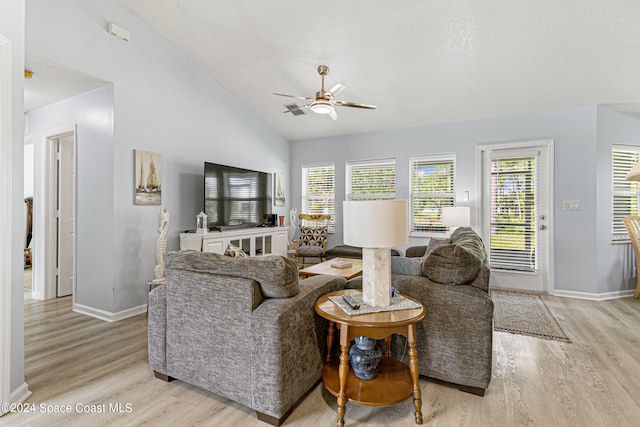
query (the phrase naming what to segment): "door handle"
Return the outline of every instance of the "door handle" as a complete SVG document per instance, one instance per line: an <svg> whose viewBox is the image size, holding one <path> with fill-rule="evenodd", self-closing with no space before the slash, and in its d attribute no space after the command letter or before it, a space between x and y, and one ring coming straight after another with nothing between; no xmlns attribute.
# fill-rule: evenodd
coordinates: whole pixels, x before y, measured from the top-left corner
<svg viewBox="0 0 640 427"><path fill-rule="evenodd" d="M547 226L545 225L540 225L539 228L539 230L546 230L547 228Z"/></svg>

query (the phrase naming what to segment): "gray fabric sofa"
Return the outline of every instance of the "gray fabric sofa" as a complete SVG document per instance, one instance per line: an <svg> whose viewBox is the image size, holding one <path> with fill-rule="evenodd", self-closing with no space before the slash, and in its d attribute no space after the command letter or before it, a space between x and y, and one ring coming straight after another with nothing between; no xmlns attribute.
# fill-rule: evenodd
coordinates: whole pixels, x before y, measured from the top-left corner
<svg viewBox="0 0 640 427"><path fill-rule="evenodd" d="M168 254L166 261L167 282L149 293L148 345L150 365L156 377L166 380L179 379L254 409L262 421L278 426L288 416L296 404L320 379L325 355L327 322L314 313L314 303L323 294L344 288L346 281L340 277L318 276L299 281L297 266L294 261L280 256L272 256L238 259L210 253L191 251L181 251Z"/></svg>
<svg viewBox="0 0 640 427"><path fill-rule="evenodd" d="M427 315L417 326L417 345L420 374L429 377L458 385L461 390L483 396L491 380L492 362L493 304L488 292L489 272L485 248L479 236L469 228L459 228L452 235L449 241L441 242L433 239L428 246L407 250L409 254L423 255L419 258L392 257L392 285L402 294L418 299L427 309ZM404 337L394 336L392 343L392 352L399 357L406 355ZM361 277L350 280L346 287L355 288L361 287Z"/></svg>

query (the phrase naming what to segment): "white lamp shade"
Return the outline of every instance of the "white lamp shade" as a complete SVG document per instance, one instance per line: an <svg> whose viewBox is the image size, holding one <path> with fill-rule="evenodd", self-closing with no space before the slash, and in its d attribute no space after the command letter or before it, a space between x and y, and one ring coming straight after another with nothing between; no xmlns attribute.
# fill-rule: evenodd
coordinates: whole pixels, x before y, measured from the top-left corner
<svg viewBox="0 0 640 427"><path fill-rule="evenodd" d="M444 226L457 227L470 227L470 207L442 207L442 222Z"/></svg>
<svg viewBox="0 0 640 427"><path fill-rule="evenodd" d="M390 248L394 246L405 245L408 241L408 213L406 200L380 200L376 201L343 201L343 222L344 244L366 248Z"/></svg>
<svg viewBox="0 0 640 427"><path fill-rule="evenodd" d="M635 181L640 181L640 162L638 162L629 172L626 176L626 180Z"/></svg>

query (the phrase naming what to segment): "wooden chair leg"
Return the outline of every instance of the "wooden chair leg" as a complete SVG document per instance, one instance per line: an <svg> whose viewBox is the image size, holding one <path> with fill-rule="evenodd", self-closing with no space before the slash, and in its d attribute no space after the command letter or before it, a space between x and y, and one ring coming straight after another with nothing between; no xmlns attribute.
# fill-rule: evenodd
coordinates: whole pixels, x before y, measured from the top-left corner
<svg viewBox="0 0 640 427"><path fill-rule="evenodd" d="M638 274L637 284L636 289L634 295L634 299L638 299L640 296L640 274Z"/></svg>

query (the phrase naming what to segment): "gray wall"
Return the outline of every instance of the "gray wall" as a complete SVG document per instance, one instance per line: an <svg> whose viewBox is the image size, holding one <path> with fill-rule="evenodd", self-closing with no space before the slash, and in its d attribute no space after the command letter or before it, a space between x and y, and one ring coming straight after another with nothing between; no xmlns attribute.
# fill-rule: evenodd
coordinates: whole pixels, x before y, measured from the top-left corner
<svg viewBox="0 0 640 427"><path fill-rule="evenodd" d="M457 157L456 183L458 204L472 207L472 216L479 200L477 192L476 147L483 144L550 139L555 141L555 169L554 204L555 238L554 245L554 289L591 295L630 289L634 286L629 280L622 280L617 268L626 245L612 246L609 230L611 197L610 180L610 151L612 142L640 142L640 120L594 106L583 107L406 129L305 141L292 144L291 157L291 177L292 207L301 207L301 166L307 162L336 161L336 233L329 238L329 247L342 243L342 228L341 201L345 199L345 161L395 157L397 162L397 197L403 199L409 198L409 156L416 155L455 152ZM562 211L562 200L581 200L581 211ZM424 243L426 239L410 238L408 246ZM469 202L462 200L463 191L469 191ZM478 227L476 219L472 217L472 226Z"/></svg>
<svg viewBox="0 0 640 427"><path fill-rule="evenodd" d="M45 215L43 203L47 180L45 173L45 138L43 134L71 125L76 125L77 191L77 240L76 303L111 312L113 308L113 269L104 267L113 265L113 214L114 208L113 151L114 147L113 128L113 85L108 85L93 91L27 113L27 124L26 135L34 137L35 155L34 238L34 273L38 275L37 281L42 283L44 279L44 257L38 255L44 253L44 223Z"/></svg>
<svg viewBox="0 0 640 427"><path fill-rule="evenodd" d="M612 188L611 165L611 151L612 145L617 144L640 146L640 120L624 114L617 113L605 107L598 107L597 132L598 148L597 171L598 175L597 186L597 241L598 293L612 292L629 289L635 289L636 284L635 259L632 246L628 244L611 244L611 208Z"/></svg>
<svg viewBox="0 0 640 427"><path fill-rule="evenodd" d="M23 73L24 65L24 14L25 4L24 0L3 0L0 15L0 33L11 41L12 79L12 100L11 105L13 118L12 123L12 164L13 168L12 173L12 233L11 240L13 257L12 262L12 285L11 363L10 390L14 391L24 383L24 338L23 315L23 263L22 252L25 236L23 189L23 175L22 171L24 148L23 129L24 93Z"/></svg>
<svg viewBox="0 0 640 427"><path fill-rule="evenodd" d="M246 107L123 7L113 0L92 1L68 0L52 2L47 0L30 0L27 5L27 23L26 46L27 52L114 83L114 138L111 153L98 152L80 160L87 163L78 167L92 167L100 181L109 180L111 189L105 197L114 201L107 209L113 212L112 219L105 224L113 238L100 251L108 252L104 265L91 274L106 274L111 277L94 294L81 296L87 301L97 302L105 287L112 293L112 298L96 307L115 313L146 303L147 281L153 278L153 273L159 206L137 206L133 204L134 190L133 149L141 149L162 153L163 204L170 212L169 250L178 249L178 232L195 228L195 216L203 207L203 162L208 161L270 172L287 174L289 169L289 143ZM126 42L107 34L107 23L112 21L130 30L132 39ZM85 235L78 235L78 247L90 251L105 242L95 241ZM285 206L273 212L284 216L289 209ZM78 205L88 195L78 191ZM94 220L79 217L77 222ZM82 279L88 279L88 271Z"/></svg>

